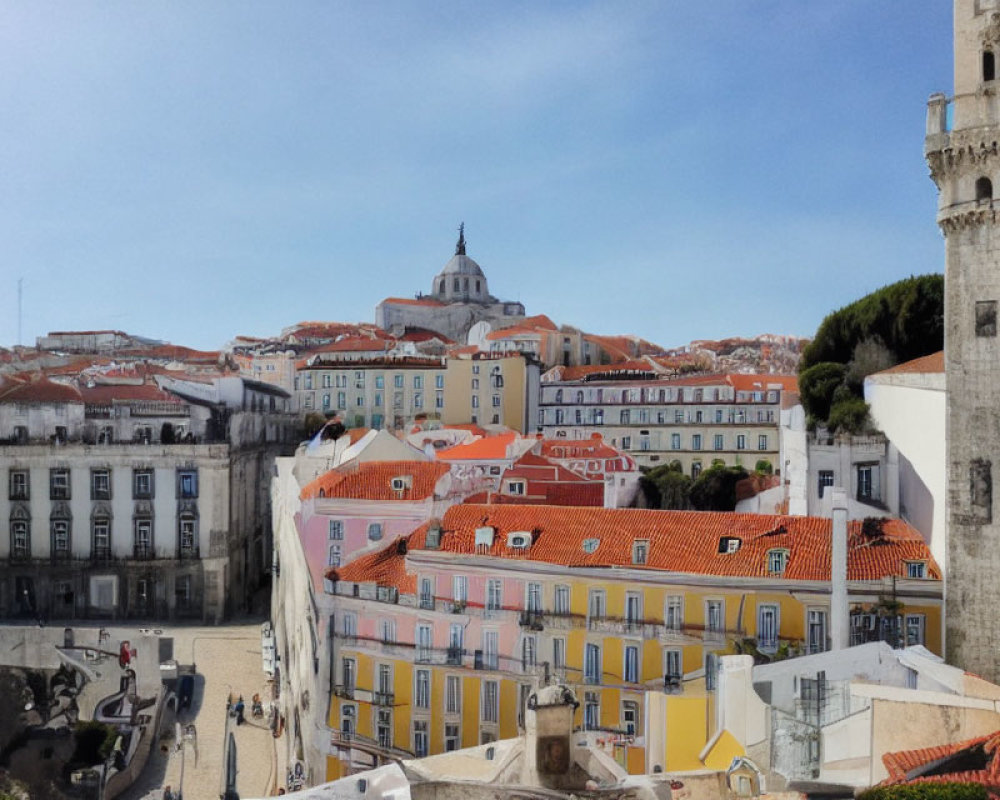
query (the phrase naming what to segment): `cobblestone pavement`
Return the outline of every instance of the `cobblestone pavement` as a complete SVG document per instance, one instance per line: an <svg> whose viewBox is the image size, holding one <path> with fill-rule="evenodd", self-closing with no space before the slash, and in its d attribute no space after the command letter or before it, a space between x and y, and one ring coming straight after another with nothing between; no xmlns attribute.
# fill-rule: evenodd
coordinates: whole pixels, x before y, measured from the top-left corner
<svg viewBox="0 0 1000 800"><path fill-rule="evenodd" d="M271 696L271 686L262 670L260 643L260 626L258 622L215 627L163 627L161 635L174 637L174 658L182 665L194 665L196 670L194 695L190 709L181 710L176 717L171 709L164 713L160 741L138 781L121 796L122 800L161 800L164 787L169 784L174 792L183 788L183 800L217 800L222 790L227 697L242 695L246 705L245 724L232 727L237 751L237 790L242 797L267 797L277 794L278 776L284 776L285 766L279 760L280 747L267 726L266 710ZM251 699L255 692L260 694L266 707L264 720L251 717ZM194 734L189 736L176 734L186 728Z"/></svg>

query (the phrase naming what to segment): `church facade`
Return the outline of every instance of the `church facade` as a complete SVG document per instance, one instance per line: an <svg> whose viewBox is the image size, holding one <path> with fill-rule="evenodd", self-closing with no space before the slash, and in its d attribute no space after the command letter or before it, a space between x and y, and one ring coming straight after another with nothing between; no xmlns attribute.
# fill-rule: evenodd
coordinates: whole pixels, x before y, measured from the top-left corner
<svg viewBox="0 0 1000 800"><path fill-rule="evenodd" d="M472 328L478 323L485 323L492 329L510 326L525 317L524 305L516 301L502 301L490 294L486 276L477 262L467 255L463 224L454 254L433 280L430 294L409 298L387 298L376 306L375 323L386 331L401 334L406 328L422 328L436 332L456 342L465 343Z"/></svg>

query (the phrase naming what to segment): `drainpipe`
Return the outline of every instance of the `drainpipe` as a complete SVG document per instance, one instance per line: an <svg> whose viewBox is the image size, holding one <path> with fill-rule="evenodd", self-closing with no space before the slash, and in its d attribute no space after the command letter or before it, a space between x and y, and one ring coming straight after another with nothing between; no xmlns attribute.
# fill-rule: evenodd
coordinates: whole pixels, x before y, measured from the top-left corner
<svg viewBox="0 0 1000 800"><path fill-rule="evenodd" d="M847 494L843 488L831 487L832 513L831 572L831 650L838 650L848 648L850 639L847 587L847 532L848 510Z"/></svg>

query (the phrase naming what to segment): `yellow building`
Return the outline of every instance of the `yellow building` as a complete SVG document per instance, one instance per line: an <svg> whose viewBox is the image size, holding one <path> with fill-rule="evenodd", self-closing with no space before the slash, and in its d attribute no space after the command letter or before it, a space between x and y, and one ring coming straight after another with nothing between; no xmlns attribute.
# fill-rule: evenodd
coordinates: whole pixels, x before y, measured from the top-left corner
<svg viewBox="0 0 1000 800"><path fill-rule="evenodd" d="M526 356L518 354L502 356L478 353L448 358L445 378L444 401L441 417L443 424L457 424L502 425L522 433L533 432L536 428L540 373L538 363Z"/></svg>
<svg viewBox="0 0 1000 800"><path fill-rule="evenodd" d="M597 732L606 746L631 773L704 767L718 655L746 651L762 661L829 649L831 521L827 519L723 513L565 507L461 505L402 540L330 573L336 595L331 654L335 686L328 723L335 731L327 778L332 779L400 753L432 754L517 735L529 687L548 680L570 684L580 701L576 724ZM922 644L940 653L941 571L918 534L902 521L890 520L876 526L848 525L848 590L853 637L898 636L897 644ZM714 742L708 760L728 757L728 742ZM664 749L646 753L651 725ZM886 585L895 587L892 599L884 597Z"/></svg>

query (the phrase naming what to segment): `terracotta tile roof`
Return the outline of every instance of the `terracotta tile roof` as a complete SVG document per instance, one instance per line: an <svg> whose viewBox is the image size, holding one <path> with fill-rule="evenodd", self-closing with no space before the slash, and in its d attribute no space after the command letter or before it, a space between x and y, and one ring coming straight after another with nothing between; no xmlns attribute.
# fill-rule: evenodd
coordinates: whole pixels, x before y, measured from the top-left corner
<svg viewBox="0 0 1000 800"><path fill-rule="evenodd" d="M400 593L415 594L417 587L417 575L407 573L405 566L405 547L400 547L400 542L409 542L412 535L392 542L382 549L359 557L345 566L327 570L326 577L334 581L369 582L382 586L396 587Z"/></svg>
<svg viewBox="0 0 1000 800"><path fill-rule="evenodd" d="M911 360L873 374L878 375L883 374L906 373L942 373L945 371L944 360L944 350Z"/></svg>
<svg viewBox="0 0 1000 800"><path fill-rule="evenodd" d="M434 462L418 461L373 461L360 463L351 463L336 468L317 478L302 489L300 497L304 499L319 497L368 500L409 502L426 499L433 496L438 480L449 471L448 465ZM392 488L392 479L409 476L410 485L401 491Z"/></svg>
<svg viewBox="0 0 1000 800"><path fill-rule="evenodd" d="M508 457L508 448L517 438L515 431L477 439L471 442L457 445L437 451L435 455L440 460L446 461L469 460L500 460Z"/></svg>
<svg viewBox="0 0 1000 800"><path fill-rule="evenodd" d="M310 351L315 354L333 352L353 352L386 351L393 343L391 339L375 339L364 336L348 336L333 342L316 348Z"/></svg>
<svg viewBox="0 0 1000 800"><path fill-rule="evenodd" d="M1000 761L997 757L997 749L1000 744L1000 731L952 744L883 754L882 761L890 775L879 785L888 785L908 783L957 782L978 783L993 787L1000 787ZM971 756L982 756L984 769L949 772L947 763L935 765L935 763L967 752ZM918 774L927 769L941 774L925 775Z"/></svg>
<svg viewBox="0 0 1000 800"><path fill-rule="evenodd" d="M97 384L91 387L85 385L80 387L79 391L85 403L95 405L102 404L152 401L172 403L179 405L186 405L182 400L175 395L161 390L157 385L150 383L137 384L120 383L118 384Z"/></svg>
<svg viewBox="0 0 1000 800"><path fill-rule="evenodd" d="M43 376L33 375L30 380L24 381L7 380L0 389L0 402L9 403L30 403L49 404L72 403L81 404L83 400L78 389L74 386L52 381Z"/></svg>
<svg viewBox="0 0 1000 800"><path fill-rule="evenodd" d="M577 380L592 375L606 374L610 376L620 376L624 373L631 372L658 375L663 374L646 360L639 359L618 362L613 364L597 365L582 365L557 367L561 376L561 380L570 381Z"/></svg>
<svg viewBox="0 0 1000 800"><path fill-rule="evenodd" d="M621 452L605 443L600 433L595 433L587 440L553 439L543 439L539 441L538 448L541 455L550 458L568 459L573 458L615 458L621 456Z"/></svg>
<svg viewBox="0 0 1000 800"><path fill-rule="evenodd" d="M422 343L436 339L447 345L455 344L455 342L443 334L436 331L418 327L406 327L399 340L417 343Z"/></svg>
<svg viewBox="0 0 1000 800"><path fill-rule="evenodd" d="M382 304L412 305L421 306L441 306L446 305L442 302L431 297L413 298L406 298L391 297L383 299Z"/></svg>
<svg viewBox="0 0 1000 800"><path fill-rule="evenodd" d="M826 518L733 513L520 505L462 505L451 506L443 517L440 550L465 555L482 555L544 562L573 567L632 567L632 544L637 538L650 541L647 565L634 568L731 577L769 578L767 552L773 548L788 549L789 557L782 579L796 581L828 581L831 568L831 520ZM861 533L861 522L848 523L848 580L879 580L887 576L906 577L906 561L926 561L928 578L941 581L940 570L918 532L901 520L886 520L881 536L870 540ZM530 531L534 540L529 550L513 552L506 548L507 532ZM494 527L494 544L488 548L475 546L475 530L481 527ZM424 548L426 524L408 537L408 550ZM720 538L736 537L742 542L736 553L719 553ZM347 580L371 580L359 565ZM589 554L581 547L585 539L597 539L597 547Z"/></svg>

